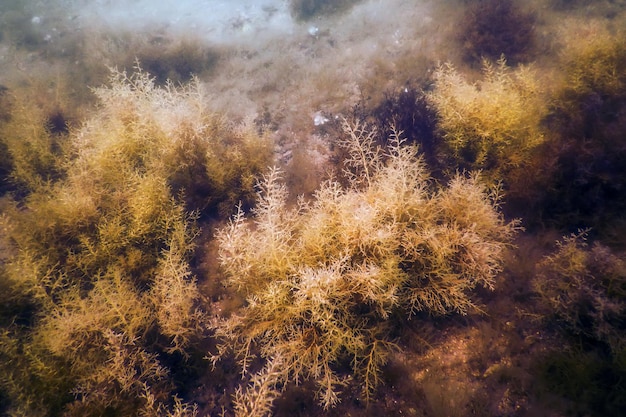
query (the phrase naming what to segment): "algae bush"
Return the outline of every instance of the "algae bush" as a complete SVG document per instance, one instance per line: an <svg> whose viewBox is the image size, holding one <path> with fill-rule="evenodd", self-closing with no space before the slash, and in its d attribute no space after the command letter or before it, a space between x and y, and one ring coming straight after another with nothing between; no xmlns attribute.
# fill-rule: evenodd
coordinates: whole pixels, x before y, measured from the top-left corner
<svg viewBox="0 0 626 417"><path fill-rule="evenodd" d="M626 172L626 5L625 1L487 0L197 1L62 1L4 1L0 5L0 416L186 416L315 417L403 415L417 417L481 416L507 417L620 415L626 406L626 290L624 196Z"/></svg>
<svg viewBox="0 0 626 417"><path fill-rule="evenodd" d="M470 292L476 285L491 288L500 266L505 245L515 230L515 223L506 223L497 211L498 195L485 189L478 177L457 175L446 187L433 188L426 170L414 147L404 145L397 133L386 152L374 146L371 133L363 126L344 123L346 138L342 143L350 154L347 187L331 179L315 193L313 202L287 208L285 187L280 183L280 172L272 171L262 180L253 229L240 210L228 226L218 232L221 262L231 284L246 296L247 304L243 311L218 324L217 333L225 339L221 348L235 351L246 374L257 349L268 365L252 377L250 386L237 392L235 399L236 415L267 415L273 398L287 382L314 379L318 386L319 401L325 409L340 401L337 391L347 376L340 371L342 363L348 364L353 375L362 381L363 395L367 398L379 383L381 369L394 345L388 335L397 314L407 318L422 310L436 315L452 312L465 313L474 307Z"/></svg>
<svg viewBox="0 0 626 417"><path fill-rule="evenodd" d="M100 104L95 115L63 139L63 152L55 158L34 157L33 149L42 149L41 155L49 156L51 135L36 117L21 131L7 131L7 145L13 162L12 179L28 187L23 199L7 202L2 221L5 237L15 254L3 267L3 279L13 291L3 302L11 305L27 299L28 311L18 312L25 323L5 323L3 353L10 363L18 360L19 366L4 369L3 384L11 395L20 399L17 410L33 416L64 405L66 415L97 415L100 409L121 414L158 413L189 416L193 408L179 401L166 400L176 389L166 364L175 355L189 356L205 331L205 314L200 305L200 295L189 264L197 232L196 219L218 209L220 205L248 199L253 189L253 179L270 160L267 141L246 127L227 126L224 120L203 107L199 85L156 87L148 74L139 70L131 74L113 71L109 85L94 90Z"/></svg>
<svg viewBox="0 0 626 417"><path fill-rule="evenodd" d="M435 109L437 114L437 128L443 141L439 154L442 159L453 159L444 164L472 170L482 170L491 181L499 181L508 180L524 169L545 139L540 123L547 113L544 96L538 79L530 67L520 66L512 72L503 55L497 62L483 61L482 79L475 83L470 83L449 63L437 68L434 74L434 89L425 96Z"/></svg>

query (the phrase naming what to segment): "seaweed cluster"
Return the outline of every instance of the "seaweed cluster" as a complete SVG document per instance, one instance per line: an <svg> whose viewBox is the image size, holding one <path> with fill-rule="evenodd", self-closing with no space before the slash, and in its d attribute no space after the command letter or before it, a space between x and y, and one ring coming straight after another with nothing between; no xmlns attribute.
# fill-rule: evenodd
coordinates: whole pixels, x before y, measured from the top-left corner
<svg viewBox="0 0 626 417"><path fill-rule="evenodd" d="M517 5L514 0L479 0L468 6L458 29L457 37L460 43L464 58L471 63L479 63L484 59L495 60L504 54L511 63L529 62L532 58L536 41L535 26L536 18L532 12L527 12Z"/></svg>
<svg viewBox="0 0 626 417"><path fill-rule="evenodd" d="M369 30L369 17L318 33L306 22L359 8L358 1L290 1L291 13L302 30L275 44L213 46L193 37L175 40L162 31L141 35L124 32L75 37L62 30L44 44L40 35L48 23L31 13L27 2L6 1L0 7L0 44L15 55L15 69L0 86L0 414L44 416L168 416L473 415L520 416L556 414L617 415L625 406L626 226L626 65L624 13L617 2L480 0L433 3L416 11L436 13L463 4L451 26L421 14L419 29L385 24L380 43L355 42L353 29ZM426 38L434 27L444 40L456 39L448 48ZM261 10L269 20L281 12L269 5ZM539 57L538 36L552 45ZM381 2L368 2L366 10L382 10ZM412 8L415 2L400 0L392 4Z"/></svg>

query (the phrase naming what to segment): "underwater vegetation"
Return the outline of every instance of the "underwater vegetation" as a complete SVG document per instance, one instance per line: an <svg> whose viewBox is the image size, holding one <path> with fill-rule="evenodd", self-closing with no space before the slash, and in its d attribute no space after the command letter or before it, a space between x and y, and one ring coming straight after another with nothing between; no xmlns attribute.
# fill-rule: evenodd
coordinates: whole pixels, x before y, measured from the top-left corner
<svg viewBox="0 0 626 417"><path fill-rule="evenodd" d="M20 193L25 193L61 178L64 174L62 167L63 148L67 131L65 121L59 109L53 110L41 107L32 101L32 97L24 97L16 96L10 89L3 91L2 104L6 113L0 125L0 145L7 150L3 155L2 168L5 172L3 179L3 188Z"/></svg>
<svg viewBox="0 0 626 417"><path fill-rule="evenodd" d="M265 2L257 18L240 13L245 29L226 19L224 33L239 37L220 44L206 41L217 29L177 37L161 26L144 32L78 29L72 17L33 14L42 2L5 1L0 6L0 126L0 414L12 416L382 416L386 415L519 417L565 415L618 416L626 406L625 294L626 62L623 1L564 1L560 0L399 2L316 1ZM391 3L407 18L391 14L381 21L360 11L382 11ZM273 29L292 13L289 36L274 37ZM337 18L353 9L358 22Z"/></svg>
<svg viewBox="0 0 626 417"><path fill-rule="evenodd" d="M480 0L471 3L467 8L458 28L457 38L460 44L463 56L468 62L480 64L484 58L494 61L504 54L512 64L527 62L532 58L536 41L535 36L535 17L533 13L525 11L517 5L514 0Z"/></svg>
<svg viewBox="0 0 626 417"><path fill-rule="evenodd" d="M248 386L235 393L235 408L237 416L260 416L269 414L273 401L287 384L311 380L316 381L318 402L326 409L339 403L339 390L348 376L341 370L344 363L362 385L362 395L367 399L380 382L380 373L390 351L397 349L388 335L397 316L408 318L419 312L441 315L453 312L464 314L473 309L472 289L477 286L492 288L495 274L500 270L503 250L515 231L516 222L507 223L498 213L498 192L487 190L476 176L457 175L447 186L435 188L415 147L403 144L404 139L395 134L386 150L375 145L373 132L362 125L345 122L342 144L349 154L346 188L333 180L324 183L315 194L313 201L291 208L287 206L287 192L277 171L270 172L260 184L259 201L253 212L253 225L241 209L226 227L219 230L220 260L229 284L244 296L247 302L243 310L217 324L217 335L223 339L220 355L233 350L247 375L257 353L263 360L263 368L253 373Z"/></svg>
<svg viewBox="0 0 626 417"><path fill-rule="evenodd" d="M377 130L381 132L388 131L392 126L403 134L407 141L418 145L419 149L431 171L440 168L436 153L436 139L437 113L422 90L416 86L407 86L396 91L388 92L381 103L372 109L357 109L357 114L364 118L370 115Z"/></svg>
<svg viewBox="0 0 626 417"><path fill-rule="evenodd" d="M157 38L148 46L141 48L140 52L134 54L134 59L138 60L141 64L143 69L154 77L157 84L163 85L168 82L179 83L187 83L195 76L200 76L211 71L219 58L219 52L215 49L202 44L196 40L182 40L175 43L160 41Z"/></svg>
<svg viewBox="0 0 626 417"><path fill-rule="evenodd" d="M586 338L604 343L610 348L611 355L622 360L626 354L626 341L623 331L626 308L626 265L621 258L612 253L611 249L596 241L590 248L586 242L586 235L582 232L564 238L557 243L557 249L555 253L546 257L539 266L539 273L534 281L535 290L547 305L546 317L563 321L567 330Z"/></svg>
<svg viewBox="0 0 626 417"><path fill-rule="evenodd" d="M264 168L269 159L266 142L251 129L233 126L226 128L224 121L204 107L198 85L157 87L147 73L139 71L129 74L113 71L109 85L94 90L99 102L98 112L66 137L61 154L50 151L53 135L40 118L22 119L23 131L5 133L13 162L12 178L28 187L28 192L21 200L10 202L2 217L3 243L17 252L2 268L3 281L14 291L4 295L6 304L16 305L27 299L28 311L16 312L22 319L3 317L3 363L20 363L18 367L4 367L1 384L21 411L33 415L45 415L47 410L64 409L64 415L97 415L97 409L127 415L140 412L149 415L191 415L192 408L173 397L175 388L166 363L177 355L187 357L193 350L192 341L202 337L205 327L195 280L189 265L196 234L195 219L216 209L222 201L231 206L252 191L257 161Z"/></svg>
<svg viewBox="0 0 626 417"><path fill-rule="evenodd" d="M5 140L0 140L0 195L4 194L9 187L9 175L12 169L12 163L7 144ZM13 101L8 88L0 84L0 126L4 126L11 118L11 112L13 108Z"/></svg>
<svg viewBox="0 0 626 417"><path fill-rule="evenodd" d="M626 388L622 382L626 374L626 340L624 336L626 308L626 268L623 255L614 253L611 249L598 242L588 244L585 230L565 237L557 242L556 250L540 263L537 276L533 280L533 286L540 301L540 313L548 325L558 325L572 341L561 350L548 351L536 359L539 386L536 388L542 393L550 392L559 394L570 400L569 411L601 416L619 414L626 402Z"/></svg>
<svg viewBox="0 0 626 417"><path fill-rule="evenodd" d="M621 46L624 40L623 31L599 26L594 23L570 30L580 35L580 41L564 43L551 74L544 72L541 76L533 65L510 66L504 55L496 62L483 60L482 78L471 82L451 64L440 65L433 74L433 87L424 93L436 114L436 155L442 165L457 169L482 170L487 178L504 183L511 213L524 218L527 225L533 227L546 223L568 232L591 226L594 233L616 242L620 241L619 234L606 225L617 224L625 206L622 192L625 161L624 147L625 57Z"/></svg>
<svg viewBox="0 0 626 417"><path fill-rule="evenodd" d="M540 186L547 190L544 199L545 214L559 224L567 224L577 227L593 227L606 238L620 240L608 225L621 217L626 205L623 192L626 175L626 144L624 135L626 104L626 53L622 45L626 38L622 30L614 34L606 28L594 24L580 27L581 40L568 44L561 55L562 78L549 103L549 114L546 121L551 137L544 151L544 176Z"/></svg>
<svg viewBox="0 0 626 417"><path fill-rule="evenodd" d="M503 55L497 62L483 61L482 79L470 84L450 63L439 66L434 73L434 88L425 96L436 111L438 132L444 143L439 148L440 157L448 160L446 165L471 170L481 169L492 179L502 179L529 160L534 149L545 140L541 127L541 121L547 111L539 82L531 67L519 67L512 70Z"/></svg>

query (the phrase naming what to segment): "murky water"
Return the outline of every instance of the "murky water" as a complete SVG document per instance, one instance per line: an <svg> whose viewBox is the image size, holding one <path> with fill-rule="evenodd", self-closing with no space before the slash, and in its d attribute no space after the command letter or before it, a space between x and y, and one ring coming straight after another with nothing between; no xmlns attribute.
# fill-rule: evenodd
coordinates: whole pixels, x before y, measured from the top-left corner
<svg viewBox="0 0 626 417"><path fill-rule="evenodd" d="M255 404L279 415L480 415L511 416L562 415L572 410L581 415L612 415L624 401L623 337L626 230L626 1L620 0L259 0L0 0L0 414L31 415L233 415L239 386L270 393ZM375 236L354 235L358 246L310 266L277 250L269 259L297 263L276 282L296 281L283 302L305 287L298 274L308 272L307 291L323 291L348 271L371 272L389 265L382 257L442 251L443 280L474 264L459 292L478 299L486 315L471 312L467 321L435 321L417 314L409 325L401 318L414 313L416 301L450 289L444 284L415 297L409 314L398 301L408 293L403 283L388 289L380 317L365 293L351 298L355 339L391 335L399 340L369 407L358 397L367 356L344 349L328 367L339 376L325 392L342 391L343 402L327 411L317 405L319 375L306 375L313 383L295 387L289 376L272 380L282 364L262 341L281 331L269 318L256 324L254 373L269 379L250 385L231 357L213 370L204 356L217 353L215 329L226 330L210 318L244 314L264 290L227 287L228 256L237 248L218 249L213 228L225 226L238 207L249 212L259 199L257 182L270 172L285 184L284 210L306 200L295 217L319 210L320 184L337 179L337 211L357 225L368 224ZM339 207L346 195L359 196L372 187L369 171L345 174L355 163L343 140L351 135L371 141L361 160L374 171L399 158L389 143L416 145L428 179L422 187L446 203L426 234L414 218L419 210L381 215L377 210L393 192L383 184L358 202ZM492 221L521 219L518 243L506 256L480 257L500 246L477 240L475 253L462 245L483 225L445 216L458 210L469 218L476 207ZM481 172L478 183L492 191L452 201L442 197L446 184L458 174L478 179L469 172ZM395 250L377 249L401 223L424 234L424 243ZM305 326L314 308L288 325L309 347L321 339L322 328ZM397 270L428 283L438 282L440 270L418 275L429 266L398 261ZM466 290L480 280L496 286L492 297ZM287 252L317 233L307 230L281 247ZM251 262L230 268L245 275L265 268ZM249 256L272 239L255 244L238 235ZM457 242L444 241L461 224ZM392 341L384 338L368 345L371 350ZM250 233L267 226L258 220ZM342 297L323 301L345 305ZM274 279L251 277L247 283ZM576 234L554 246L555 239Z"/></svg>

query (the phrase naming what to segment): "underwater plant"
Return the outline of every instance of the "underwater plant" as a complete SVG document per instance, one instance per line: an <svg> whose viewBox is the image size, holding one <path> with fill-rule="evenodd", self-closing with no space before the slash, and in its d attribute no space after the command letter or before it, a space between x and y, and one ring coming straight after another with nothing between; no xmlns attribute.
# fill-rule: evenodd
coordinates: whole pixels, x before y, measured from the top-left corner
<svg viewBox="0 0 626 417"><path fill-rule="evenodd" d="M87 125L82 136L93 135L88 146L98 145L103 159L115 154L112 149L106 149L106 143L117 146L117 140L107 133L112 130L127 138L119 143L131 152L138 152L130 158L142 158L143 146L149 153L150 169L154 169L165 180L175 196L181 196L190 210L196 210L203 214L228 211L239 201L249 204L254 195L254 179L271 162L272 150L269 139L259 135L254 127L234 124L209 109L205 102L202 88L197 79L179 87L170 82L159 88L149 74L140 70L130 75L125 72L113 71L111 78L111 87L97 88L95 92L102 105L100 116L89 122L93 127Z"/></svg>
<svg viewBox="0 0 626 417"><path fill-rule="evenodd" d="M185 39L178 42L168 42L164 40L150 44L141 47L139 54L132 56L141 63L143 68L154 77L158 85L164 85L168 82L179 83L189 83L194 76L200 76L214 68L219 58L219 52L216 48L212 48L195 39Z"/></svg>
<svg viewBox="0 0 626 417"><path fill-rule="evenodd" d="M249 219L241 208L228 224L217 232L220 260L229 285L246 299L245 307L216 323L216 333L223 341L214 361L232 351L240 360L243 375L248 375L249 385L238 390L235 396L236 416L261 416L271 413L273 400L290 384L310 380L316 382L319 402L326 409L340 402L339 390L351 375L361 383L364 397L368 398L381 380L381 371L389 352L397 348L388 334L395 314L408 318L421 311L437 315L455 312L463 314L473 309L472 289L478 286L491 287L500 268L503 250L516 228L516 223L506 223L498 211L498 194L486 190L476 175L458 175L445 187L435 188L415 147L406 145L398 132L392 136L386 149L375 146L375 134L363 125L347 123L343 125L345 137L340 143L348 150L346 187L337 180L326 181L315 194L312 202L301 201L294 207L289 206L280 171L272 169L259 184L258 203ZM262 369L258 370L256 357L261 359Z"/></svg>
<svg viewBox="0 0 626 417"><path fill-rule="evenodd" d="M3 154L0 158L1 170L6 172L3 186L9 189L17 189L23 192L36 189L61 178L64 174L62 167L65 137L66 133L61 125L56 131L54 121L50 118L55 114L47 114L46 110L30 102L29 97L22 97L7 90L1 92L2 99L0 103L3 107L2 111L4 117L0 118L0 148L4 148Z"/></svg>
<svg viewBox="0 0 626 417"><path fill-rule="evenodd" d="M381 103L371 110L371 114L375 120L375 126L380 131L387 131L391 125L397 130L402 131L408 142L413 142L418 145L421 153L431 170L439 168L435 151L437 116L435 109L431 106L426 94L418 85L411 85L386 93ZM367 117L367 109L364 109L362 117Z"/></svg>
<svg viewBox="0 0 626 417"><path fill-rule="evenodd" d="M544 190L542 209L545 218L550 219L556 226L569 229L592 227L594 232L618 244L623 244L623 225L621 221L626 204L623 193L626 175L626 116L626 52L623 47L626 37L623 30L614 31L598 22L573 22L566 26L567 37L558 60L558 75L555 79L545 123L550 133L542 158L542 172L538 187Z"/></svg>
<svg viewBox="0 0 626 417"><path fill-rule="evenodd" d="M187 360L196 349L195 344L206 334L206 317L200 306L200 294L190 266L197 231L196 218L219 209L220 202L246 200L246 187L251 194L258 163L264 167L271 154L267 140L251 129L230 124L207 108L198 82L176 88L171 82L160 88L149 75L139 69L131 75L113 70L109 85L94 90L100 105L81 126L68 132L59 158L44 159L45 172L35 158L20 160L18 140L5 142L15 162L14 176L24 178L30 192L7 203L0 222L3 231L2 244L10 255L2 263L2 279L14 292L7 296L9 304L26 303L30 311L8 310L0 321L7 344L0 347L0 355L25 367L19 371L8 369L3 361L0 383L10 394L11 409L31 415L47 415L52 412L67 415L195 415L195 407L175 397L179 389L169 367L170 362ZM44 125L45 120L37 119L32 142L45 144L54 137ZM51 180L41 173L60 172Z"/></svg>
<svg viewBox="0 0 626 417"><path fill-rule="evenodd" d="M626 313L626 265L621 257L613 253L611 249L597 242L589 247L586 241L586 232L566 236L557 243L557 250L542 261L539 265L539 272L534 281L534 287L538 295L547 308L545 316L563 322L568 330L576 334L597 340L607 344L616 358L625 355L626 343L623 333L623 324Z"/></svg>
<svg viewBox="0 0 626 417"><path fill-rule="evenodd" d="M471 63L481 63L483 59L496 60L503 54L514 64L530 61L535 43L535 22L536 18L533 13L522 10L514 0L480 0L471 3L467 8L459 27L457 37L461 47L464 58Z"/></svg>
<svg viewBox="0 0 626 417"><path fill-rule="evenodd" d="M572 403L567 407L573 412L596 416L619 414L626 401L626 387L621 383L626 375L626 339L624 335L624 324L626 316L626 267L623 254L598 242L588 243L587 231L580 231L557 240L556 249L539 263L537 274L532 281L533 287L538 301L537 312L549 329L556 329L565 337L563 342L538 357L538 389L567 398Z"/></svg>
<svg viewBox="0 0 626 417"><path fill-rule="evenodd" d="M441 65L434 73L435 82L433 90L426 95L437 112L437 127L444 141L444 145L440 151L440 156L451 164L466 169L482 169L489 178L501 180L506 177L506 173L523 165L536 147L544 141L544 135L541 128L541 121L545 114L546 110L539 81L530 67L519 67L513 70L508 67L504 55L496 62L483 61L483 78L475 83L471 83L450 64Z"/></svg>

